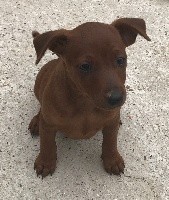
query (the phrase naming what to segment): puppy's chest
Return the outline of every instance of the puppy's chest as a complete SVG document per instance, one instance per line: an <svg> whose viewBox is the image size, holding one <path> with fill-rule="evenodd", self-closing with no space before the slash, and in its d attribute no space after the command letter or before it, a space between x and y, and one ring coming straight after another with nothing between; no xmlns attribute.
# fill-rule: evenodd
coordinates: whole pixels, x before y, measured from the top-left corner
<svg viewBox="0 0 169 200"><path fill-rule="evenodd" d="M62 121L60 128L68 137L76 139L86 139L91 137L95 135L97 131L98 131L102 129L104 125L104 121L103 116L90 112L83 112L70 116L72 117L65 117Z"/></svg>

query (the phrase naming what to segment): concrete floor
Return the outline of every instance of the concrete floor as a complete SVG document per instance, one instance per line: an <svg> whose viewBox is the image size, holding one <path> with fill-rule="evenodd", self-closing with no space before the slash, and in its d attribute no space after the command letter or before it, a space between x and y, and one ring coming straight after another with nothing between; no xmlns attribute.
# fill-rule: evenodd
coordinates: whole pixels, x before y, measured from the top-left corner
<svg viewBox="0 0 169 200"><path fill-rule="evenodd" d="M50 199L55 200L83 200L115 200L150 199L165 200L169 199L169 76L169 0L163 0L95 0L89 1L75 0L71 1L51 0L47 1L39 0L6 1L0 0L0 78L0 193L0 199L42 200ZM43 179L37 178L33 168L34 161L39 151L39 138L33 140L27 128L31 119L37 112L40 107L33 94L33 88L36 75L43 64L54 57L49 51L39 65L35 67L35 51L32 44L31 31L35 29L41 32L62 28L70 29L86 21L98 21L109 23L118 17L143 17L147 23L147 33L153 41L149 42L138 36L136 43L128 48L128 67L127 72L128 98L122 110L122 125L119 132L119 149L126 163L125 173L121 177L108 175L103 169L100 157L102 137L100 133L91 139L84 141L76 141L64 138L60 133L57 137L58 151L58 166L53 176Z"/></svg>

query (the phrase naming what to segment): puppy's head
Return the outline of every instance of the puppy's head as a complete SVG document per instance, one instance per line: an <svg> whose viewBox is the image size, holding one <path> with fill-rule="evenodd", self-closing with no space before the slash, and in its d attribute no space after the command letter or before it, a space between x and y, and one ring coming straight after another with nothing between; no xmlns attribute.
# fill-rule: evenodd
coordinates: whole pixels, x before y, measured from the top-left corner
<svg viewBox="0 0 169 200"><path fill-rule="evenodd" d="M71 31L63 30L51 31L41 34L37 32L33 32L35 51L36 49L37 56L36 65L40 60L48 48L62 58L68 74L71 79L75 84L78 89L92 99L96 106L105 109L111 109L115 107L120 106L125 102L126 96L125 86L127 58L125 50L126 48L134 43L138 34L142 35L146 40L150 40L146 33L146 27L143 19L129 18L122 18L115 21L111 25L95 22L89 22L81 25Z"/></svg>

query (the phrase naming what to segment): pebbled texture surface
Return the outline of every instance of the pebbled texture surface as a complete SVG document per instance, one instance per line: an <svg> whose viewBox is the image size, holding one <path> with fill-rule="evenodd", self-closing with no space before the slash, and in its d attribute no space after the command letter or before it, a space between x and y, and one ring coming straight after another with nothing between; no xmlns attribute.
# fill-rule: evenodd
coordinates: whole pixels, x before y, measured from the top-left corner
<svg viewBox="0 0 169 200"><path fill-rule="evenodd" d="M40 200L52 199L67 200L73 199L82 200L110 200L114 199L123 200L139 199L164 200L169 199L169 19L168 15L169 5L169 0L94 0L90 1L74 0L70 1L52 0L47 1L39 0L6 1L0 0L0 95L0 192L0 199L7 200L7 199ZM125 168L124 173L121 177L108 175L104 170L100 159L102 138L100 133L90 140L76 141L66 138L61 133L57 135L58 153L58 159L57 168L54 174L44 179L38 178L33 168L34 161L39 151L39 138L32 138L28 130L29 122L39 109L39 105L33 93L33 88L36 75L43 64L54 57L49 51L39 65L35 67L35 51L33 47L31 33L33 29L42 32L62 28L70 29L87 21L97 21L110 23L118 17L140 17L145 19L147 24L147 32L152 41L148 42L140 37L137 38L137 42L127 49L128 57L127 81L126 83L128 92L127 101L122 110L122 125L119 132L119 150L125 161Z"/></svg>

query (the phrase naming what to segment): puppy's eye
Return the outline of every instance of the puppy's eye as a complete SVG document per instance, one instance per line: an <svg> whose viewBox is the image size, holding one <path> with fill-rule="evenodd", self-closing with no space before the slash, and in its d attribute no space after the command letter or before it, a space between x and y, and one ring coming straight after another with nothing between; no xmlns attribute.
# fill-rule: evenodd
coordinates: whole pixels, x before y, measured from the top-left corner
<svg viewBox="0 0 169 200"><path fill-rule="evenodd" d="M125 64L126 60L124 57L118 57L116 61L119 66L123 66Z"/></svg>
<svg viewBox="0 0 169 200"><path fill-rule="evenodd" d="M85 63L81 65L79 66L81 67L79 67L81 71L85 73L89 73L92 69L92 67L89 63Z"/></svg>

